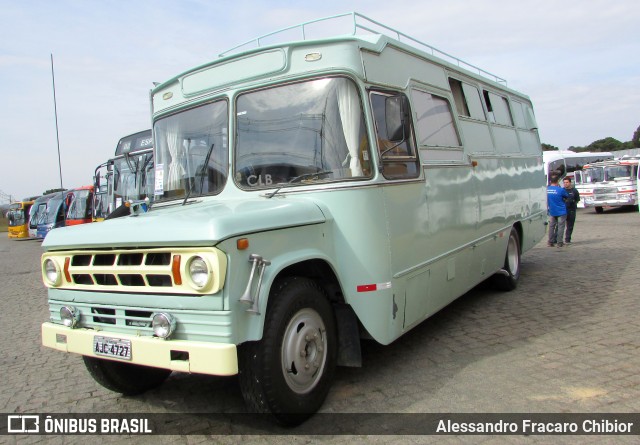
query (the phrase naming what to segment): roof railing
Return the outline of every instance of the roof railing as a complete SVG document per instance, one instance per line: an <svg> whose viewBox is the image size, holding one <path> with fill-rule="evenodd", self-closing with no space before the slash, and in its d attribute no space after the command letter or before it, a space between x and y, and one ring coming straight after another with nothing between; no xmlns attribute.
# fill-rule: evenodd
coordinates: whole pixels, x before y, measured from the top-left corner
<svg viewBox="0 0 640 445"><path fill-rule="evenodd" d="M256 47L261 47L265 39L290 31L298 29L301 34L302 40L307 40L307 30L309 26L321 22L336 21L341 18L352 17L352 30L346 35L357 35L359 30L374 34L382 34L394 38L399 41L408 41L418 48L427 51L433 56L445 59L461 68L474 72L482 76L501 84L507 85L507 80L434 47L397 30L356 12L351 12L313 20L298 24L265 34L247 41L219 54L219 57L223 57L239 50L244 47L252 44ZM375 25L379 29L374 29L371 25Z"/></svg>

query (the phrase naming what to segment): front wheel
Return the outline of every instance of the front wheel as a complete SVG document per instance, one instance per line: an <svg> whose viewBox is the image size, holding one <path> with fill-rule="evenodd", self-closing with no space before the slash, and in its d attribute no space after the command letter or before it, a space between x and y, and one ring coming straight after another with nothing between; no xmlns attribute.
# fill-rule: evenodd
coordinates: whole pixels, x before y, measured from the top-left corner
<svg viewBox="0 0 640 445"><path fill-rule="evenodd" d="M514 226L510 232L503 269L504 272L499 273L493 276L493 281L497 289L504 291L510 291L516 289L520 273L520 259L521 257L519 236L517 231Z"/></svg>
<svg viewBox="0 0 640 445"><path fill-rule="evenodd" d="M96 382L109 390L120 393L124 395L137 395L159 386L171 375L171 370L150 367L128 363L119 362L87 356L82 356L87 369Z"/></svg>
<svg viewBox="0 0 640 445"><path fill-rule="evenodd" d="M604 208L600 206L596 206L595 209L595 213L598 214L602 214L604 212Z"/></svg>
<svg viewBox="0 0 640 445"><path fill-rule="evenodd" d="M336 365L337 349L335 320L332 308L323 290L312 280L301 277L290 277L276 283L270 296L262 340L241 345L239 352L240 367L239 380L243 396L250 410L273 415L277 421L285 425L295 425L304 421L319 409L328 394Z"/></svg>

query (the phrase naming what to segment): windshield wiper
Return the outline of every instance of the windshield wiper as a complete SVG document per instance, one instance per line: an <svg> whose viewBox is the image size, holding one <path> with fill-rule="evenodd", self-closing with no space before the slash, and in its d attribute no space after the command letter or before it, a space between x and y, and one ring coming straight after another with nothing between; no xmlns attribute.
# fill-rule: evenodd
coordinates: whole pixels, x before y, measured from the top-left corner
<svg viewBox="0 0 640 445"><path fill-rule="evenodd" d="M267 198L272 198L285 186L304 179L312 177L317 177L324 176L329 174L333 174L333 171L317 171L319 172L308 173L294 177L287 182L278 184L278 188L274 191L268 194L264 195Z"/></svg>
<svg viewBox="0 0 640 445"><path fill-rule="evenodd" d="M202 176L200 187L200 194L202 194L202 190L204 181L205 173L207 169L209 161L211 155L215 144L212 143L208 151L203 164L196 169L193 182L191 183L184 200L183 201L182 205L185 205L191 194L193 190L196 180L196 176ZM202 174L198 175L198 170L202 169Z"/></svg>

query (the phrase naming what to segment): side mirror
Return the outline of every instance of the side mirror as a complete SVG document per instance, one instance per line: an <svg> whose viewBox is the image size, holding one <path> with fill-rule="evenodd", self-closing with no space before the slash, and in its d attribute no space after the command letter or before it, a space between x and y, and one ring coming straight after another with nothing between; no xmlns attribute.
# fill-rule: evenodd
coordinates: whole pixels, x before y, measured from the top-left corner
<svg viewBox="0 0 640 445"><path fill-rule="evenodd" d="M386 97L385 104L385 121L388 140L393 143L399 143L405 140L407 136L405 130L405 116L404 97L399 95L395 96Z"/></svg>

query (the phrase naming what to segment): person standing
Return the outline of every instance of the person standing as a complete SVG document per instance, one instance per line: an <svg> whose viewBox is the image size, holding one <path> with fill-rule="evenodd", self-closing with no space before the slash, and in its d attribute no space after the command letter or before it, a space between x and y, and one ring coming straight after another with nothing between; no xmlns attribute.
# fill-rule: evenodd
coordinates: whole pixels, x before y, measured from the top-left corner
<svg viewBox="0 0 640 445"><path fill-rule="evenodd" d="M565 203L565 201L569 196L566 190L558 185L558 178L554 176L550 179L550 184L547 188L547 198L549 221L549 227L548 246L552 247L557 244L558 248L563 246L563 238L567 214L567 209Z"/></svg>
<svg viewBox="0 0 640 445"><path fill-rule="evenodd" d="M577 204L580 199L580 195L578 191L574 186L570 177L564 177L563 182L564 190L568 193L568 197L565 201L566 209L567 211L566 228L564 236L564 244L571 244L571 239L577 212Z"/></svg>

